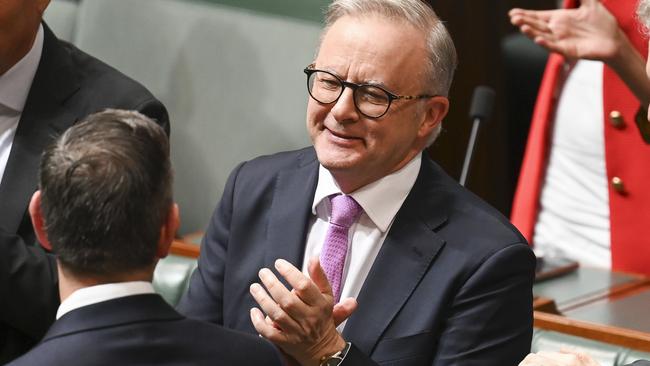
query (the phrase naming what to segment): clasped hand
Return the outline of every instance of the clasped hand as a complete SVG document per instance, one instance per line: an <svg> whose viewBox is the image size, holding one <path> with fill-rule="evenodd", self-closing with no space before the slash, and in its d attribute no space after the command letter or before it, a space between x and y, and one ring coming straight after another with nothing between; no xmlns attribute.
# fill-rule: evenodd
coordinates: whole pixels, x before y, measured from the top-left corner
<svg viewBox="0 0 650 366"><path fill-rule="evenodd" d="M309 277L285 260L277 259L274 267L293 289L287 289L271 270L264 268L259 271L259 277L264 287L257 283L250 285L250 292L261 308L252 308L250 314L253 325L259 334L268 339L303 366L317 365L322 357L336 353L345 347L345 341L336 328L343 321L349 317L356 308L356 301L350 297L335 305L330 285L320 265L318 258L311 258L308 267Z"/></svg>

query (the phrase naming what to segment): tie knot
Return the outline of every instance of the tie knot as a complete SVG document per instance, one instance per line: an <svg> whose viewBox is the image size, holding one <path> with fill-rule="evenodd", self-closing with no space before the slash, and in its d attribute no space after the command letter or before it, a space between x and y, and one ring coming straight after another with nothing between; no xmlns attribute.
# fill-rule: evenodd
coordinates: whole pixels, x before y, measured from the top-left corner
<svg viewBox="0 0 650 366"><path fill-rule="evenodd" d="M331 206L331 214L330 223L347 228L351 227L354 222L358 219L363 210L362 207L350 196L340 194L330 198Z"/></svg>

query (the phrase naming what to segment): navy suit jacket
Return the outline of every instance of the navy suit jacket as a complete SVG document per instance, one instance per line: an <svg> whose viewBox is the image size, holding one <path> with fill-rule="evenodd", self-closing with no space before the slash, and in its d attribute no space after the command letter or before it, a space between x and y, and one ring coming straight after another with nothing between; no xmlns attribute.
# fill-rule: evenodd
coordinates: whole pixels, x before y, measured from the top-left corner
<svg viewBox="0 0 650 366"><path fill-rule="evenodd" d="M44 23L44 39L42 55L19 122L0 188L0 365L26 351L40 339L54 320L59 302L55 262L36 242L27 209L32 194L36 191L38 183L38 169L42 150L65 130L89 114L108 108L135 109L155 119L169 132L169 123L166 108L141 85L116 70L65 42L59 41Z"/></svg>
<svg viewBox="0 0 650 366"><path fill-rule="evenodd" d="M9 365L17 366L122 365L237 365L281 365L281 355L271 343L259 337L234 331L212 324L185 318L168 305L158 294L145 294L125 297L98 303L76 309L66 314L54 323L40 343L30 351Z"/></svg>
<svg viewBox="0 0 650 366"><path fill-rule="evenodd" d="M535 258L522 236L502 215L452 180L423 153L422 165L415 184L398 213L357 299L359 307L348 320L342 336L354 344L344 363L350 365L380 364L403 365L468 365L493 366L516 365L529 352L532 334L532 285L534 276ZM249 317L249 309L257 304L249 294L249 284L258 282L257 271L263 267L272 268L276 258L283 258L301 268L313 199L318 177L318 162L313 148L262 157L239 165L230 176L223 195L205 235L198 267L192 277L189 290L179 305L179 310L188 316L255 333Z"/></svg>

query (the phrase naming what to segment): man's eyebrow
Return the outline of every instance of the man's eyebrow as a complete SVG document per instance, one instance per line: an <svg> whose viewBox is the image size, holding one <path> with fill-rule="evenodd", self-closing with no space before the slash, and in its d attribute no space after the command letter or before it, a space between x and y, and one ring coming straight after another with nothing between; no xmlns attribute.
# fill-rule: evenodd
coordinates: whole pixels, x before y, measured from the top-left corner
<svg viewBox="0 0 650 366"><path fill-rule="evenodd" d="M321 70L331 73L340 79L344 81L351 82L358 84L365 85L377 86L392 92L390 87L386 85L383 81L376 80L374 79L358 81L351 81L344 78L339 74L331 67L323 66L322 68L316 67L314 68Z"/></svg>
<svg viewBox="0 0 650 366"><path fill-rule="evenodd" d="M390 90L390 89L384 82L376 80L368 80L361 83L364 84L381 87L385 89Z"/></svg>
<svg viewBox="0 0 650 366"><path fill-rule="evenodd" d="M332 67L321 67L323 68L314 67L317 69L329 72L336 76L342 80L345 80L342 76L335 71Z"/></svg>

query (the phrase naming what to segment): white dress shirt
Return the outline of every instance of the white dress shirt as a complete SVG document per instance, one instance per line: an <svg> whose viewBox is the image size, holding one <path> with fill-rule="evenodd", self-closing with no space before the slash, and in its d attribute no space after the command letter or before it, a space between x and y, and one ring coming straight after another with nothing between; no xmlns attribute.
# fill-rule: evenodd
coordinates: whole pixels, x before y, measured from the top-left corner
<svg viewBox="0 0 650 366"><path fill-rule="evenodd" d="M399 170L357 190L349 195L359 203L364 211L356 223L349 230L348 250L342 276L341 300L350 297L356 298L378 254L396 215L416 181L421 165L421 155L417 154L412 160ZM313 215L308 232L302 271L307 274L308 261L312 257L319 256L324 242L329 224L331 206L328 196L342 193L338 185L329 171L321 165L319 169L319 175L312 208Z"/></svg>
<svg viewBox="0 0 650 366"><path fill-rule="evenodd" d="M74 292L60 304L56 316L57 320L70 311L86 306L123 297L144 294L151 294L155 293L154 289L151 282L143 281L133 281L131 282L125 282L104 284L82 288Z"/></svg>
<svg viewBox="0 0 650 366"><path fill-rule="evenodd" d="M25 56L7 71L0 76L0 184L1 184L4 173L18 124L30 89L41 58L44 33L42 24L38 31L34 42L30 50Z"/></svg>
<svg viewBox="0 0 650 366"><path fill-rule="evenodd" d="M576 260L585 265L609 268L611 264L608 185L606 176L603 104L603 63L598 61L579 60L569 74L558 102L548 165L540 199L540 210L534 233L533 244L546 255L560 254Z"/></svg>

